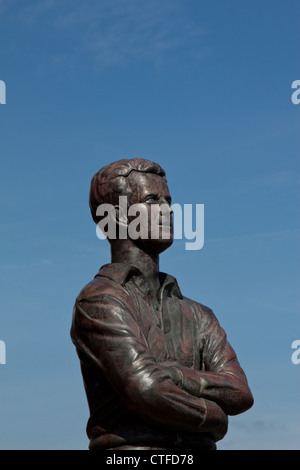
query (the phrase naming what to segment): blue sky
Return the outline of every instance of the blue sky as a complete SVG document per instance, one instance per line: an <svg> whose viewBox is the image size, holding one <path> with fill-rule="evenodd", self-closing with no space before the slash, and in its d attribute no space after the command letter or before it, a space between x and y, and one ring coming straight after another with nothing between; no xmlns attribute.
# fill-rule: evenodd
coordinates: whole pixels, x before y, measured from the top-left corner
<svg viewBox="0 0 300 470"><path fill-rule="evenodd" d="M213 308L245 370L255 399L255 406L245 414L230 418L229 431L218 449L299 449L299 366L292 363L292 341L300 339L299 318L299 106L291 102L291 83L299 78L299 2L266 1L136 0L44 0L38 1L0 0L0 43L1 57L0 80L4 80L7 88L6 105L0 105L1 193L1 265L0 339L6 343L6 364L0 366L0 449L87 449L85 430L88 413L77 357L69 337L72 309L76 295L109 259L108 243L98 240L88 206L90 177L101 167L120 158L143 157L159 162L166 171L173 202L205 205L205 244L200 251L187 251L179 239L161 257L161 269L174 275L185 295Z"/></svg>

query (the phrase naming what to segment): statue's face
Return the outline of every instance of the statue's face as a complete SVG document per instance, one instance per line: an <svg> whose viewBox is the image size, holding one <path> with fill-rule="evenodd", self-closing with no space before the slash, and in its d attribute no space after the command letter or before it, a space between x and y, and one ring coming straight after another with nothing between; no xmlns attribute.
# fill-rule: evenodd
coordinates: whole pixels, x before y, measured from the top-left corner
<svg viewBox="0 0 300 470"><path fill-rule="evenodd" d="M141 227L139 238L133 241L141 248L155 255L160 253L167 249L173 242L173 222L172 211L170 207L171 199L167 183L163 178L155 174L134 171L128 176L132 193L130 197L130 205L136 204L135 208L140 208L144 218L140 218L145 227ZM135 218L129 215L129 223Z"/></svg>

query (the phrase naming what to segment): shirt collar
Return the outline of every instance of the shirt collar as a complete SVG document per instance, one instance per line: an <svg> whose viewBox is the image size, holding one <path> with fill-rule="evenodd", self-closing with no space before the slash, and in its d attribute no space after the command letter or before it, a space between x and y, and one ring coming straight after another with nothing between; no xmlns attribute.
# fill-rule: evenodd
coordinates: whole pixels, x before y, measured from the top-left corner
<svg viewBox="0 0 300 470"><path fill-rule="evenodd" d="M140 269L135 266L121 263L110 263L112 264L107 264L101 267L98 273L95 277L105 277L110 279L118 283L124 287L129 280L133 276L140 278L147 284L147 279L144 275ZM183 297L179 287L176 279L172 276L163 272L159 272L159 276L161 284L161 291L168 290L170 294L182 299Z"/></svg>

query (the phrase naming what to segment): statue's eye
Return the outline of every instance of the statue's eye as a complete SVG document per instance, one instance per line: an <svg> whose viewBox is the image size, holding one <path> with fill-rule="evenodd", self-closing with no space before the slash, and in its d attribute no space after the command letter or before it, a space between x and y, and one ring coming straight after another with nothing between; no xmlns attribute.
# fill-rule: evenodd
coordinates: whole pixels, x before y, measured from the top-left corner
<svg viewBox="0 0 300 470"><path fill-rule="evenodd" d="M148 197L147 195L146 202L152 204L157 202L157 197L154 195L149 195Z"/></svg>

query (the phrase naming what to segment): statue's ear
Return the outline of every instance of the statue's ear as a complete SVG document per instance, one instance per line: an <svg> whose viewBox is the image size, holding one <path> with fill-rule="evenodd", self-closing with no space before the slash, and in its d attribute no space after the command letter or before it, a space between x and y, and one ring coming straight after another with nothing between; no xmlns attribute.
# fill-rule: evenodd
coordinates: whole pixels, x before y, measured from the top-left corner
<svg viewBox="0 0 300 470"><path fill-rule="evenodd" d="M114 205L115 211L114 213L115 217L115 223L120 226L126 228L127 228L128 224L127 211L122 205L116 205L115 207Z"/></svg>

